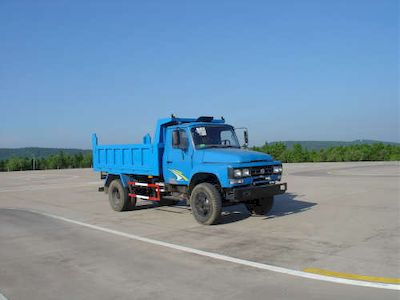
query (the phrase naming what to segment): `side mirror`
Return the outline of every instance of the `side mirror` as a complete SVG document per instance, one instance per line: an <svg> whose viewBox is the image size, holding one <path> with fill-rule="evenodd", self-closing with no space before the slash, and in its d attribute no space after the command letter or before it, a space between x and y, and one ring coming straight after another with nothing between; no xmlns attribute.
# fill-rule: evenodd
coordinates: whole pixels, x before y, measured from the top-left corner
<svg viewBox="0 0 400 300"><path fill-rule="evenodd" d="M172 143L173 147L179 147L180 143L180 135L178 130L174 130L172 133Z"/></svg>
<svg viewBox="0 0 400 300"><path fill-rule="evenodd" d="M246 128L244 131L244 140L246 145L247 145L249 141L248 138L248 132Z"/></svg>
<svg viewBox="0 0 400 300"><path fill-rule="evenodd" d="M237 134L238 130L243 130L244 141L242 142L244 142L242 146L241 147L241 148L245 148L245 150L248 146L249 139L248 138L248 129L245 127L238 127L234 129ZM241 144L241 141L240 142Z"/></svg>

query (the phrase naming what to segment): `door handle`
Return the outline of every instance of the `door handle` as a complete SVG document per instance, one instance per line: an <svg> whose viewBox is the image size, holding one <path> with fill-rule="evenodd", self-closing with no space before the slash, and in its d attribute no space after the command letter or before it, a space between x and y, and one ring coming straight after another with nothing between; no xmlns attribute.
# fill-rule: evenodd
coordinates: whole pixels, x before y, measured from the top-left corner
<svg viewBox="0 0 400 300"><path fill-rule="evenodd" d="M165 162L169 164L173 162L168 160Z"/></svg>

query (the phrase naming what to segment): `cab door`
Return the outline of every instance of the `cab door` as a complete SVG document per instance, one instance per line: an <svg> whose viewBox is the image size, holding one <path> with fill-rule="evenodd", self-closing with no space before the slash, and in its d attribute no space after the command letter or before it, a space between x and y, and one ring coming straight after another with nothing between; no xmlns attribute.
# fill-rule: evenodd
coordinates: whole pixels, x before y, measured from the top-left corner
<svg viewBox="0 0 400 300"><path fill-rule="evenodd" d="M165 149L163 157L163 171L164 179L165 183L183 185L187 185L189 184L192 167L192 158L193 150L192 146L190 142L190 138L189 133L187 128L168 128L167 132Z"/></svg>

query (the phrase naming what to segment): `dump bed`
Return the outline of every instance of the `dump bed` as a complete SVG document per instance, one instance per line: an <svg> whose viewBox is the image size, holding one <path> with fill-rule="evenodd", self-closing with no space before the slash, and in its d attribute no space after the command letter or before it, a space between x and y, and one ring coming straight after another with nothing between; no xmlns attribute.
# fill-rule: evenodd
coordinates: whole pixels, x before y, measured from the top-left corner
<svg viewBox="0 0 400 300"><path fill-rule="evenodd" d="M134 144L98 145L98 141L97 137L94 133L92 137L93 151L93 169L96 171L100 171L115 174L125 174L146 175L159 176L159 150L157 144Z"/></svg>

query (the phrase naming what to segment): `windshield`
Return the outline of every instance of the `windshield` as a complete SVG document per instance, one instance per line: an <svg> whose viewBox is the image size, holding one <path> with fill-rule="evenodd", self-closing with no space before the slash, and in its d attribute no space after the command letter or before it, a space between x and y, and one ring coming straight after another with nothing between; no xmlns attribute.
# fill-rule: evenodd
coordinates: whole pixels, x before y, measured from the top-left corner
<svg viewBox="0 0 400 300"><path fill-rule="evenodd" d="M216 147L227 148L231 147L236 148L240 148L238 140L234 131L232 127L228 126L199 126L191 128L191 132L193 139L194 144L197 150L198 149Z"/></svg>

